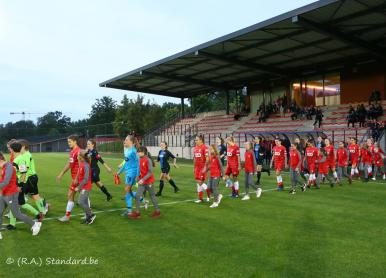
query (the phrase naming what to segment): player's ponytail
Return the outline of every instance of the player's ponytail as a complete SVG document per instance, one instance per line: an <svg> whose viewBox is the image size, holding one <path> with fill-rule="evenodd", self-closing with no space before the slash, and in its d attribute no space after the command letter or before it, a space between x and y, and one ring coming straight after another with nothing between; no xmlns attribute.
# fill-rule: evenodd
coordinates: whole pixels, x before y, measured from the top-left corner
<svg viewBox="0 0 386 278"><path fill-rule="evenodd" d="M165 141L160 142L163 143L165 146L165 150L169 149L168 148L168 143Z"/></svg>
<svg viewBox="0 0 386 278"><path fill-rule="evenodd" d="M217 147L215 144L211 144L210 146L213 151L214 155L217 156L218 156L218 152Z"/></svg>
<svg viewBox="0 0 386 278"><path fill-rule="evenodd" d="M90 158L88 154L88 151L84 150L81 150L79 153L79 155L85 162L90 163Z"/></svg>
<svg viewBox="0 0 386 278"><path fill-rule="evenodd" d="M96 141L93 139L88 139L88 143L89 141L93 147L94 150L96 150Z"/></svg>
<svg viewBox="0 0 386 278"><path fill-rule="evenodd" d="M129 135L126 137L130 140L128 141L131 141L136 149L139 150L141 146L140 145L137 138L133 135Z"/></svg>

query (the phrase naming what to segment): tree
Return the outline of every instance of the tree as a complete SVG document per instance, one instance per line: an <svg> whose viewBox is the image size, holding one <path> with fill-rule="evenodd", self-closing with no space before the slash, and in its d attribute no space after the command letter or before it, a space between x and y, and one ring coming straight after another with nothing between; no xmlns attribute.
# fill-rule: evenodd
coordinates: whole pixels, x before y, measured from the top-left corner
<svg viewBox="0 0 386 278"><path fill-rule="evenodd" d="M137 134L142 135L146 134L150 130L159 124L163 123L165 118L165 114L163 110L159 105L149 102L145 103L144 101L144 97L138 94L135 100L131 99L129 100L125 94L123 99L118 107L115 120L114 126L115 132L121 136L123 136L133 131Z"/></svg>
<svg viewBox="0 0 386 278"><path fill-rule="evenodd" d="M47 133L54 134L60 134L65 133L67 128L69 127L71 122L71 118L67 117L63 113L59 111L54 111L56 112L49 112L45 115L39 118L37 122L38 132L40 135L49 134Z"/></svg>
<svg viewBox="0 0 386 278"><path fill-rule="evenodd" d="M114 122L117 108L116 102L110 97L105 96L100 99L96 99L96 103L92 105L91 111L89 115L90 116L89 121L90 126L88 130L92 134L109 134L113 133L113 125L110 123Z"/></svg>
<svg viewBox="0 0 386 278"><path fill-rule="evenodd" d="M1 137L2 137L7 141L12 138L27 138L35 135L36 130L36 126L35 125L32 121L28 120L26 121L19 121L14 123L10 122L9 122L2 128Z"/></svg>

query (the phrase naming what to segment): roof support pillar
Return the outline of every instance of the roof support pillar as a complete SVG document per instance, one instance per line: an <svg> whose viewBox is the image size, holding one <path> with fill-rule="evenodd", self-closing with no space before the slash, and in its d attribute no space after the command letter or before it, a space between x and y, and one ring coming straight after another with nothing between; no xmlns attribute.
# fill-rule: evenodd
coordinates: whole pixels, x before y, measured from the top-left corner
<svg viewBox="0 0 386 278"><path fill-rule="evenodd" d="M184 98L181 98L181 116L183 120L185 117L185 109L184 102Z"/></svg>
<svg viewBox="0 0 386 278"><path fill-rule="evenodd" d="M229 90L227 90L226 93L226 115L229 115L230 111L230 99Z"/></svg>

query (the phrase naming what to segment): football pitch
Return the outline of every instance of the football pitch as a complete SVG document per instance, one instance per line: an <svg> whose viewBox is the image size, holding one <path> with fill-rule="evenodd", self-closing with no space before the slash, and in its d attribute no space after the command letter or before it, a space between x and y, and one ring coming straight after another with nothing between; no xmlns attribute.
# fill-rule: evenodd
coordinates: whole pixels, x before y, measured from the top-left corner
<svg viewBox="0 0 386 278"><path fill-rule="evenodd" d="M283 192L275 192L275 178L262 173L262 187L264 191L259 200L252 193L250 202L225 197L217 209L209 209L209 203L195 204L196 192L192 164L187 161L180 163L180 169L172 169L171 174L181 190L178 194L172 193L172 187L165 183L164 195L158 199L162 215L158 220L150 218L152 207L146 212L142 211L142 219L134 220L119 216L124 207L123 186L113 185L113 178L102 168L100 177L114 197L111 202L106 202L104 194L94 185L91 195L92 208L98 215L93 225L80 225L82 210L78 206L73 210L74 215L69 223L61 223L55 219L65 214L66 196L70 181L69 172L58 185L55 178L67 161L67 154L34 154L39 178L40 193L50 202L51 207L38 237L32 237L29 226L18 223L16 231L5 231L0 242L0 277L386 277L386 184L381 180L364 183L358 181L333 188L326 184L319 190L313 189L289 195L287 190ZM103 156L114 170L121 161L118 155ZM227 197L230 192L222 182L219 190ZM284 184L289 186L289 176L285 175ZM159 176L158 164L155 171L156 181ZM244 185L244 178L241 174L240 185ZM7 224L8 220L4 218L3 224Z"/></svg>

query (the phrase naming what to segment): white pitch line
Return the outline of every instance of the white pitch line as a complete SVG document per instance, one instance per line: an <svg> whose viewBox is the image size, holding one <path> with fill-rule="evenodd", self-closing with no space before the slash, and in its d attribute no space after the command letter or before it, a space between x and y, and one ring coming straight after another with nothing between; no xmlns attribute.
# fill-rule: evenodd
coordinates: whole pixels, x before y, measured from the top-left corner
<svg viewBox="0 0 386 278"><path fill-rule="evenodd" d="M163 203L157 205L161 206L183 203L193 202L198 199L190 199L186 200L178 201ZM93 211L94 214L98 214L108 212L114 212L127 209L128 208L114 208L116 209L101 210L97 211ZM60 216L56 217L52 217L44 218L43 222L44 221L46 221L57 220ZM72 214L71 217L84 216L84 213L79 213L81 214ZM264 192L273 191L277 189L275 188L270 188L272 189L268 189L261 191ZM24 222L17 222L17 224L21 224ZM244 193L240 194L242 195L246 194ZM153 206L152 204L150 205L149 203L149 206ZM140 206L143 207L143 206L144 205Z"/></svg>
<svg viewBox="0 0 386 278"><path fill-rule="evenodd" d="M196 200L197 199L190 199L186 200L178 201L163 203L157 205L161 206L170 205L182 203L192 202ZM101 210L97 211L93 211L94 214L98 214L108 212L114 212L127 209L128 208L114 208L116 209ZM42 221L46 221L57 220L60 216L56 217L43 218L45 219ZM369 181L370 184L386 184L385 182L383 182ZM72 214L71 217L84 216L84 213L79 213L81 214ZM264 192L274 191L276 190L276 186L275 188L268 189L261 191ZM17 222L17 224L21 224L24 222ZM365 182L357 181L356 182L356 183L360 182L363 183ZM246 194L244 193L240 194L242 195ZM150 205L149 203L149 206L153 206L152 204ZM283 188L287 188L289 187L285 187ZM143 206L144 205L140 206L143 207Z"/></svg>

